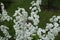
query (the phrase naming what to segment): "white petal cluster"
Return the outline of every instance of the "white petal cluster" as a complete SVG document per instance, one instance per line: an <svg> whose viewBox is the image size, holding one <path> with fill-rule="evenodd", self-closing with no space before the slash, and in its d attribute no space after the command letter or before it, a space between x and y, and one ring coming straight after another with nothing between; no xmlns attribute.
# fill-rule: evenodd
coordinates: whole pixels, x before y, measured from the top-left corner
<svg viewBox="0 0 60 40"><path fill-rule="evenodd" d="M22 8L18 8L18 10L16 10L14 15L13 16L15 17L14 21L15 25L13 26L15 30L16 40L31 40L33 38L29 37L32 35L30 34L36 33L36 31L37 27L35 27L30 23L25 22L27 21L27 19L28 15L26 11L24 11L26 10ZM21 13L21 11L22 11L22 12Z"/></svg>
<svg viewBox="0 0 60 40"><path fill-rule="evenodd" d="M33 1L31 2L32 6L29 8L31 11L31 16L28 17L28 20L32 20L34 25L38 25L39 21L39 15L36 14L39 12L41 12L40 6L39 5L41 4L41 0L37 0L35 4L35 1Z"/></svg>
<svg viewBox="0 0 60 40"><path fill-rule="evenodd" d="M29 22L26 20L33 20L34 24L34 25L38 25L39 21L39 16L36 14L39 12L37 8L39 7L35 7L31 9L32 11L31 12L31 16L28 17L28 13L26 12L24 8L18 8L18 10L16 10L13 16L14 17L15 17L14 21L15 25L13 26L15 30L16 34L15 32L16 36L16 40L31 40L33 39L29 36L34 35L34 33L38 32L36 31L38 28L38 26L34 26L30 23L26 23ZM36 4L38 3L39 4L38 0L37 0ZM39 6L39 5L35 5L38 6ZM35 12L33 11L36 10ZM33 4L32 3L32 5L33 5Z"/></svg>
<svg viewBox="0 0 60 40"><path fill-rule="evenodd" d="M0 35L0 40L8 40L8 38L6 37L1 37Z"/></svg>
<svg viewBox="0 0 60 40"><path fill-rule="evenodd" d="M35 10L34 9L38 9L39 12L41 12L40 5L41 5L41 0L37 0L36 2L34 1L31 2L32 6L36 6L37 8L30 7L29 9ZM33 8L33 9L32 8Z"/></svg>
<svg viewBox="0 0 60 40"><path fill-rule="evenodd" d="M46 24L46 28L45 29L42 29L40 28L38 30L37 33L39 35L40 38L38 40L54 40L55 38L58 34L60 32L60 27L59 26L60 24L58 24L60 19L60 16L57 16L57 17L56 16L53 16L52 18L50 18L50 20L52 23L48 23ZM55 19L57 19L56 21ZM43 30L45 31L43 32ZM51 20L51 19L53 19ZM44 34L43 34L44 33Z"/></svg>
<svg viewBox="0 0 60 40"><path fill-rule="evenodd" d="M50 22L57 22L60 18L60 16L55 17L57 16L52 16L54 17L50 18Z"/></svg>
<svg viewBox="0 0 60 40"><path fill-rule="evenodd" d="M53 26L53 24L49 23L47 23L46 26L46 30L50 30Z"/></svg>
<svg viewBox="0 0 60 40"><path fill-rule="evenodd" d="M1 5L2 13L0 15L1 19L0 20L3 21L7 20L8 21L12 20L12 17L8 16L7 12L4 8L4 4L2 2Z"/></svg>
<svg viewBox="0 0 60 40"><path fill-rule="evenodd" d="M8 31L6 31L10 29L9 28L3 25L1 25L0 28L1 30L4 34L7 39L10 38L12 37L10 36ZM0 36L1 40L2 40L6 39L2 37L2 39Z"/></svg>

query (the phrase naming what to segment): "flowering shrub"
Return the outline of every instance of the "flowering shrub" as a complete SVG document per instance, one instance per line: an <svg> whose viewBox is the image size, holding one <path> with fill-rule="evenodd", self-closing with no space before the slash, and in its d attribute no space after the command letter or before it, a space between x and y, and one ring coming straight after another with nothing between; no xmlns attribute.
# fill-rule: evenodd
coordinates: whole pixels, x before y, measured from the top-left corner
<svg viewBox="0 0 60 40"><path fill-rule="evenodd" d="M6 20L7 21L13 20L14 23L14 25L12 26L14 29L15 30L15 36L14 37L9 34L8 30L10 29L6 26L5 25L1 25L0 28L2 32L4 33L5 36L3 37L0 36L0 40L8 40L13 37L15 40L32 40L33 38L32 36L35 36L38 35L38 37L37 40L54 40L56 35L57 36L59 31L60 32L60 27L59 28L60 24L59 23L60 23L60 16L54 16L52 18L50 18L50 21L51 23L48 23L46 24L46 28L44 29L38 27L38 23L39 23L39 15L37 15L38 14L38 12L41 12L40 5L41 5L41 0L37 0L36 2L34 1L31 2L31 4L32 6L29 7L30 10L31 10L31 15L29 17L28 12L24 8L20 8L18 7L18 9L15 12L14 14L13 17L11 17L7 14L7 11L4 9L4 4L3 3L1 3L1 9L2 9L2 13L0 14L0 20L2 22ZM28 21L32 21L32 23ZM15 17L13 18L13 17Z"/></svg>

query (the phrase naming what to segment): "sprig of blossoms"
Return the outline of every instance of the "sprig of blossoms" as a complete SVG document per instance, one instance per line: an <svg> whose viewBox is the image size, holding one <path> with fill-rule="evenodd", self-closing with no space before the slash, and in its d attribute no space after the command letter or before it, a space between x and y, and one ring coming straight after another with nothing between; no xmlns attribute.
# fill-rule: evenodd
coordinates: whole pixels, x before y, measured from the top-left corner
<svg viewBox="0 0 60 40"><path fill-rule="evenodd" d="M2 25L1 24L0 28L3 33L4 33L5 37L1 37L0 36L1 40L6 40L12 37L10 36L8 31L6 31L10 29L6 26Z"/></svg>
<svg viewBox="0 0 60 40"><path fill-rule="evenodd" d="M4 21L7 20L8 21L12 20L12 16L11 18L7 13L7 12L4 8L4 4L2 2L1 5L2 13L0 15L0 21Z"/></svg>
<svg viewBox="0 0 60 40"><path fill-rule="evenodd" d="M25 10L24 8L18 8L18 10L16 10L13 16L15 17L14 21L15 25L13 26L15 30L16 34L15 32L16 38L16 40L32 40L32 39L31 35L35 33L36 33L36 31L38 27L39 26L35 26L35 28L32 23L27 23L28 19L29 20L33 20L34 24L34 25L38 25L39 21L39 16L36 14L38 13L40 9L38 11L38 7L40 5L36 5L37 7L32 8L31 11L32 9L31 13L31 17L29 16L28 15L28 14ZM39 4L39 1L37 0L36 4L38 3ZM36 12L33 11L36 10ZM32 3L32 5L33 5L33 4ZM33 18L34 19L32 19L32 18Z"/></svg>
<svg viewBox="0 0 60 40"><path fill-rule="evenodd" d="M57 36L60 31L60 25L59 27L60 23L59 25L60 21L59 23L60 17L60 16L55 17L57 16L52 16L54 17L50 18L50 22L51 22L53 23L48 23L46 24L46 28L44 29L39 28L37 32L38 36L39 34L39 39L37 40L54 40L56 36ZM43 35L43 33L44 33L44 34Z"/></svg>
<svg viewBox="0 0 60 40"><path fill-rule="evenodd" d="M37 29L30 23L25 22L27 21L28 15L24 8L18 8L18 10L16 10L14 15L13 16L15 17L14 21L15 25L13 26L15 30L16 34L15 32L16 38L16 40L31 40L33 38L30 37L31 35L32 34L37 31L34 31ZM22 12L21 13L21 11L22 11Z"/></svg>
<svg viewBox="0 0 60 40"><path fill-rule="evenodd" d="M39 21L39 15L37 15L39 11L40 13L41 11L40 7L41 3L41 0L37 0L35 4L35 1L33 1L31 2L32 6L28 8L31 10L31 16L28 17L28 20L32 20L34 25L38 25Z"/></svg>

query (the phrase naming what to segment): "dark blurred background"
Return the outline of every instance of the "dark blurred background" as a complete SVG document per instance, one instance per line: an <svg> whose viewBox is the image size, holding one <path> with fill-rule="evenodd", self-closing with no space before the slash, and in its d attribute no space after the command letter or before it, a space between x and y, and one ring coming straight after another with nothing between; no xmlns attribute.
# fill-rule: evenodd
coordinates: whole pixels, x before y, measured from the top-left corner
<svg viewBox="0 0 60 40"><path fill-rule="evenodd" d="M60 10L60 0L42 0L42 4L41 5L42 9L49 9ZM12 1L14 0L0 0L0 4L1 2L4 3L6 9L10 4L14 3ZM0 8L1 10L1 6Z"/></svg>
<svg viewBox="0 0 60 40"><path fill-rule="evenodd" d="M42 5L43 9L49 9L60 10L60 0L42 0Z"/></svg>

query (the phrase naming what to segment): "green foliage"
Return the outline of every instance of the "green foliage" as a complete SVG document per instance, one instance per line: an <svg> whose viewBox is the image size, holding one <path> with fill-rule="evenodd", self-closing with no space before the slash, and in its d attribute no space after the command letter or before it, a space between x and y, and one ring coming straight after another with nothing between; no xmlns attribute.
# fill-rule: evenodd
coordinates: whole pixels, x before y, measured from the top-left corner
<svg viewBox="0 0 60 40"><path fill-rule="evenodd" d="M53 6L60 8L60 0L55 0L53 4Z"/></svg>
<svg viewBox="0 0 60 40"><path fill-rule="evenodd" d="M34 39L31 40L38 40L39 36L37 34L31 37Z"/></svg>
<svg viewBox="0 0 60 40"><path fill-rule="evenodd" d="M42 0L42 5L48 5L48 0Z"/></svg>
<svg viewBox="0 0 60 40"><path fill-rule="evenodd" d="M0 4L1 2L4 3L6 9L12 2L12 0L0 0Z"/></svg>
<svg viewBox="0 0 60 40"><path fill-rule="evenodd" d="M59 8L60 6L60 0L42 0L42 5L49 6L53 6Z"/></svg>

